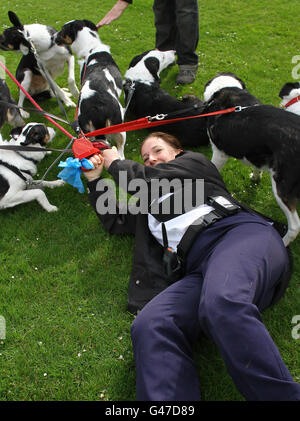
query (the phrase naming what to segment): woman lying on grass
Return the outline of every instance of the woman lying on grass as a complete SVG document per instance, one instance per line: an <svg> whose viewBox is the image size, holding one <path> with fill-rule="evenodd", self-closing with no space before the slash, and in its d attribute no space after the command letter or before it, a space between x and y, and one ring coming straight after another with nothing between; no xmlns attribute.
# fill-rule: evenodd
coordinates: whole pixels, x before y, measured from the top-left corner
<svg viewBox="0 0 300 421"><path fill-rule="evenodd" d="M135 234L135 246L128 298L128 310L137 315L132 326L132 340L137 373L136 390L138 400L155 401L184 401L201 400L197 373L192 354L192 346L202 332L215 342L238 389L246 400L274 401L281 400L300 400L300 385L294 382L261 318L261 312L278 300L286 288L290 275L290 265L287 251L278 232L268 220L233 199L214 165L201 153L183 151L176 138L164 133L157 132L149 135L141 145L141 154L145 165L129 160L120 160L115 148L103 151L103 156L95 155L90 159L95 168L87 173L90 201L103 225L112 234ZM142 180L148 188L147 198L151 197L146 212L135 213L131 212L104 213L99 211L99 201L106 193L100 176L104 166L118 184L120 174L126 175L128 182ZM196 194L195 188L197 180L204 180L203 202L187 211L178 211L178 206L184 196L184 190L188 184L194 198ZM176 179L175 187L168 192L152 194L156 183L163 180L170 183Z"/></svg>

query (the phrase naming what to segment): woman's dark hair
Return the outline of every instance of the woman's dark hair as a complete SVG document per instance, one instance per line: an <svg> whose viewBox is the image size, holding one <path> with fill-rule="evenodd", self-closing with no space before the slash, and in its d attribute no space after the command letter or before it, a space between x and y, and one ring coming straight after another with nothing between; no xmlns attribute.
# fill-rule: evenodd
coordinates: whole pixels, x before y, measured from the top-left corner
<svg viewBox="0 0 300 421"><path fill-rule="evenodd" d="M145 138L141 145L140 150L140 152L145 141L151 137L157 137L163 140L164 141L174 149L174 150L183 149L181 143L180 145L180 141L174 136L168 133L162 132L152 132Z"/></svg>

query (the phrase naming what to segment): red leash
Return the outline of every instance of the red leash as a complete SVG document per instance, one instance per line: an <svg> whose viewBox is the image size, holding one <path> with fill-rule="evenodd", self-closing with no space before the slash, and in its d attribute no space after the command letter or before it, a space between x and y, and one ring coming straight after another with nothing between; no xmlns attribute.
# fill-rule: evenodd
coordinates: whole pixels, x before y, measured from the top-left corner
<svg viewBox="0 0 300 421"><path fill-rule="evenodd" d="M119 133L123 131L130 131L153 127L172 123L188 119L224 114L239 111L246 107L236 106L227 109L206 114L202 114L166 120L163 119L168 115L166 113L151 117L151 116L141 118L136 120L102 128L89 133L83 134L77 139L49 116L44 111L21 85L0 60L0 65L4 70L22 91L35 107L44 114L45 117L62 132L71 139L74 139L73 150L75 157L81 159L100 152L100 151L109 147L103 142L91 142L84 137L93 137L102 134L106 134ZM155 121L151 120L158 119Z"/></svg>
<svg viewBox="0 0 300 421"><path fill-rule="evenodd" d="M7 68L6 68L4 64L0 61L0 65L3 69L10 77L16 84L19 88L27 97L38 110L44 113L44 111L35 101L30 95L20 84ZM75 137L72 135L61 126L57 123L50 117L46 115L44 115L46 118L60 130L70 138L72 139Z"/></svg>
<svg viewBox="0 0 300 421"><path fill-rule="evenodd" d="M101 134L105 134L118 133L124 131L129 131L143 129L161 125L168 124L188 119L203 117L209 116L229 113L239 111L241 107L232 107L227 109L215 112L204 114L200 114L195 116L191 116L178 118L166 120L163 120L164 117L159 117L162 119L158 121L151 121L154 117L144 117L130 122L118 124L113 126L106 127L89 133L86 133L85 136L90 137L96 136Z"/></svg>
<svg viewBox="0 0 300 421"><path fill-rule="evenodd" d="M234 112L235 111L239 111L242 107L232 107L227 109L206 114L201 114L197 115L165 120L164 121L164 117L168 115L161 114L157 116L151 117L152 116L142 118L128 122L122 123L116 125L110 126L93 131L94 132L85 133L84 136L91 137L96 136L102 134L107 134L118 133L124 131L131 131L140 129L153 127L161 125L168 124L183 120L188 119L203 117ZM32 103L38 110L44 113L44 111L34 100L30 95L20 84L7 68L4 65L0 60L0 65L10 77L17 85ZM70 138L74 138L74 136L72 135L50 117L46 115L44 115L49 121ZM151 121L155 118L159 118L159 121Z"/></svg>

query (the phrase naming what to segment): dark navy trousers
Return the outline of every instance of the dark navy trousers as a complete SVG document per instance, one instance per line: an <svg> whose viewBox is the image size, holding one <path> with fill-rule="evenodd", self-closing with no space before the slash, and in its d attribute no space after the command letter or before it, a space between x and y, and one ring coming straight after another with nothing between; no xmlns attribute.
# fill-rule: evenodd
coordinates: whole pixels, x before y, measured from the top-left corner
<svg viewBox="0 0 300 421"><path fill-rule="evenodd" d="M149 302L138 315L133 323L131 332L137 373L136 381L137 399L148 401L187 401L200 400L200 390L197 372L193 358L192 346L202 332L212 338L219 350L236 387L246 400L274 401L279 400L300 400L300 384L294 382L261 318L261 312L270 304L276 285L287 265L287 253L278 232L259 216L242 212L217 222L199 235L193 245L187 259L187 270L184 278L174 283Z"/></svg>

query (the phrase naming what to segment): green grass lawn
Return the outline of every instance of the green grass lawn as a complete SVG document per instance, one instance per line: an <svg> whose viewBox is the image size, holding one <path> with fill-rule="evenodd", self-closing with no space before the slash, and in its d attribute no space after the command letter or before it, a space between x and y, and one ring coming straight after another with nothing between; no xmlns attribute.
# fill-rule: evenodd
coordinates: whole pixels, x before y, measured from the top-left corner
<svg viewBox="0 0 300 421"><path fill-rule="evenodd" d="M6 319L6 340L0 340L0 401L68 401L135 400L135 370L130 338L130 328L133 318L126 310L128 284L134 240L130 237L111 237L103 229L89 204L86 193L81 195L72 187L68 185L46 192L50 202L59 208L59 212L48 214L35 202L1 211L0 262L0 315ZM200 21L200 41L198 47L200 62L197 78L193 85L180 87L175 84L177 67L173 66L162 73L162 88L177 97L190 92L202 98L205 83L220 71L232 71L244 80L249 90L263 102L277 106L280 100L278 94L283 84L292 80L292 58L300 53L299 22L300 3L287 0L204 1L199 1ZM151 0L135 0L134 5L127 8L122 18L99 31L102 41L110 45L112 54L124 75L131 59L136 55L154 47L154 30ZM1 30L10 25L7 15L8 10L15 11L23 23L41 23L53 26L58 30L68 20L85 18L97 23L112 6L113 0L75 2L65 0L62 7L59 1L46 2L34 0L17 3L5 0L0 3L0 22ZM290 287L282 300L264 313L263 318L295 380L300 383L300 367L299 340L292 338L292 317L300 313L299 295L300 291L300 238L291 244L296 264ZM214 344L204 337L196 344L195 353L203 401L239 401L244 399L236 389ZM240 200L276 219L285 222L285 217L277 205L271 191L270 177L265 173L259 185L251 182L249 176L251 169L231 158L221 173L229 189ZM127 158L139 160L139 145L145 131L128 132L125 153ZM14 73L20 57L17 53L0 51L10 71ZM58 131L51 146L59 148L65 147L70 139ZM45 110L61 116L56 100L40 103ZM39 166L39 178L43 175L56 156L52 153ZM60 169L55 166L48 175L47 180L55 179ZM14 98L19 95L12 81L6 79ZM57 80L61 86L67 87L66 73ZM194 149L211 157L210 147ZM31 121L46 121L43 117L31 114ZM4 137L8 135L10 127L6 126L1 130ZM72 121L75 110L69 109L68 116Z"/></svg>

